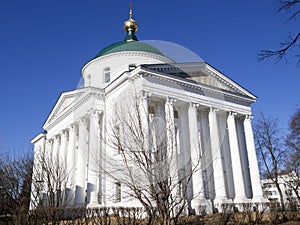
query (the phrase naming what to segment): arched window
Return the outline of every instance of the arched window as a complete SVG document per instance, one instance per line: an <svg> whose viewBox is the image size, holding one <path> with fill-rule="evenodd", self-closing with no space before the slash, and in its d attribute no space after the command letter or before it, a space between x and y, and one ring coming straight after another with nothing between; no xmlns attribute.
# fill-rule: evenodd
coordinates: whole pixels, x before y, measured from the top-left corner
<svg viewBox="0 0 300 225"><path fill-rule="evenodd" d="M110 82L110 68L108 67L104 69L104 83L106 83Z"/></svg>

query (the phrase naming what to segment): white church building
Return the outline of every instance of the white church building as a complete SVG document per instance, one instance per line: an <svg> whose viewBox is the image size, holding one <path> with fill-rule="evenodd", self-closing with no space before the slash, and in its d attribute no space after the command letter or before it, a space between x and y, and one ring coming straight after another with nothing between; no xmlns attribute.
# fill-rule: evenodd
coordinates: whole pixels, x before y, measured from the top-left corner
<svg viewBox="0 0 300 225"><path fill-rule="evenodd" d="M44 132L38 135L31 141L34 146L34 163L31 210L40 205L51 205L51 192L53 197L52 204L58 205L59 200L68 207L87 206L137 206L141 204L130 193L127 183L129 178L124 175L127 168L121 153L122 149L114 146L117 140L122 147L123 142L135 149L136 141L115 133L118 131L123 132L120 122L120 115L133 113L136 117L132 120L141 122L141 132L147 141L145 145L151 155L157 151L158 141L166 144L166 155L174 157L170 160L174 170L171 175L175 177L175 190L179 189L182 174L192 174L186 191L189 198L191 207L195 209L202 205L218 207L222 203L262 202L263 197L251 123L252 116L251 105L257 100L254 95L206 62L177 62L153 44L139 41L135 34L138 27L130 12L130 18L124 24L127 34L124 40L105 47L90 61L82 69L83 86L72 91L62 92L43 126ZM141 184L146 183L144 176L136 171L137 179ZM59 192L62 197L57 197ZM121 140L116 139L119 135Z"/></svg>

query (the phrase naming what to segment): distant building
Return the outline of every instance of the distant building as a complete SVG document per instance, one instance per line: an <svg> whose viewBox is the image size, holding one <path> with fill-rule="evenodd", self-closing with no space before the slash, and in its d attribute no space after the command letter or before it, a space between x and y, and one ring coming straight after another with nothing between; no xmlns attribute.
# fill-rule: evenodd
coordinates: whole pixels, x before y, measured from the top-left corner
<svg viewBox="0 0 300 225"><path fill-rule="evenodd" d="M38 135L33 139L35 159L33 176L36 181L32 188L32 197L31 208L35 208L38 204L48 205L52 195L51 205L57 205L60 200L68 207L79 206L137 206L137 200L132 199L119 178L107 171L107 157L112 156L117 161L119 156L117 150L110 147L108 135L110 131L108 121L115 116L113 104L123 104L121 99L134 89L145 111L150 133L158 132L152 129L151 120L161 121L159 130L168 134L165 124L168 124L175 143L173 150L176 155L177 177L187 173L198 163L200 169L193 174L188 195L192 195L191 207L196 209L204 204L210 212L213 206L218 207L223 203L260 202L263 198L251 124L252 114L250 105L256 101L255 96L206 62L195 62L177 63L153 45L138 41L136 36L137 24L131 17L125 23L126 37L123 41L107 46L82 68L83 87L78 89L62 93L43 126L45 132ZM48 154L53 165L59 164L51 171L59 175L48 177L47 167L40 160L44 154Z"/></svg>
<svg viewBox="0 0 300 225"><path fill-rule="evenodd" d="M296 179L296 175L295 172L291 172L280 175L278 179L279 186L283 194L284 202L287 204L292 202L293 203L297 203L300 208L300 203L295 192L295 187L299 184L299 180ZM280 197L279 192L273 180L271 179L263 179L261 180L263 192L264 197L268 199L271 202L280 202Z"/></svg>

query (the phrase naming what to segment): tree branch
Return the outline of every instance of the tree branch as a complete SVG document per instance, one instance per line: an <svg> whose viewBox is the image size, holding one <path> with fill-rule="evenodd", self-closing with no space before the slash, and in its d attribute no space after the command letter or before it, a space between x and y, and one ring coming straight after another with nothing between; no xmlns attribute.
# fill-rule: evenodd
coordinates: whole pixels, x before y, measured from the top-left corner
<svg viewBox="0 0 300 225"><path fill-rule="evenodd" d="M300 48L300 43L298 46L297 44L300 39L300 31L295 37L288 41L284 43L282 43L285 47L282 48L278 50L261 50L258 55L258 60L259 62L268 60L269 59L273 57L275 57L274 61L277 63L283 59L284 58L285 58L287 51L296 46Z"/></svg>

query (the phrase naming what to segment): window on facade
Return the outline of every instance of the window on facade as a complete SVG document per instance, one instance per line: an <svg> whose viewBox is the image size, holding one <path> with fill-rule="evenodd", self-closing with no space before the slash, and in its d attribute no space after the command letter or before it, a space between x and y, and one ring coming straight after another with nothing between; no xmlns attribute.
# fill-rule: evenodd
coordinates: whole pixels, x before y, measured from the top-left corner
<svg viewBox="0 0 300 225"><path fill-rule="evenodd" d="M117 146L116 145L117 149L117 153L120 154L121 154L122 150L122 146L121 139L120 134L121 136L120 132L120 128L117 124L114 128L114 139L115 137L117 144L116 142Z"/></svg>
<svg viewBox="0 0 300 225"><path fill-rule="evenodd" d="M104 69L104 82L106 83L110 82L110 68L108 67Z"/></svg>
<svg viewBox="0 0 300 225"><path fill-rule="evenodd" d="M286 195L288 196L292 196L292 189L289 189L285 191Z"/></svg>
<svg viewBox="0 0 300 225"><path fill-rule="evenodd" d="M116 182L115 185L115 202L121 202L121 183L120 182Z"/></svg>
<svg viewBox="0 0 300 225"><path fill-rule="evenodd" d="M148 108L148 112L149 114L154 115L155 114L155 110L154 106L149 106Z"/></svg>
<svg viewBox="0 0 300 225"><path fill-rule="evenodd" d="M175 143L178 155L179 154L181 154L180 147L180 137L179 128L177 127L175 127Z"/></svg>
<svg viewBox="0 0 300 225"><path fill-rule="evenodd" d="M87 76L87 81L89 87L91 83L91 75L89 73Z"/></svg>
<svg viewBox="0 0 300 225"><path fill-rule="evenodd" d="M179 195L180 197L184 197L185 195L186 188L185 181L184 183L186 177L185 170L183 169L179 169L178 174L179 172Z"/></svg>
<svg viewBox="0 0 300 225"><path fill-rule="evenodd" d="M174 118L177 119L179 118L179 114L178 111L174 110Z"/></svg>

